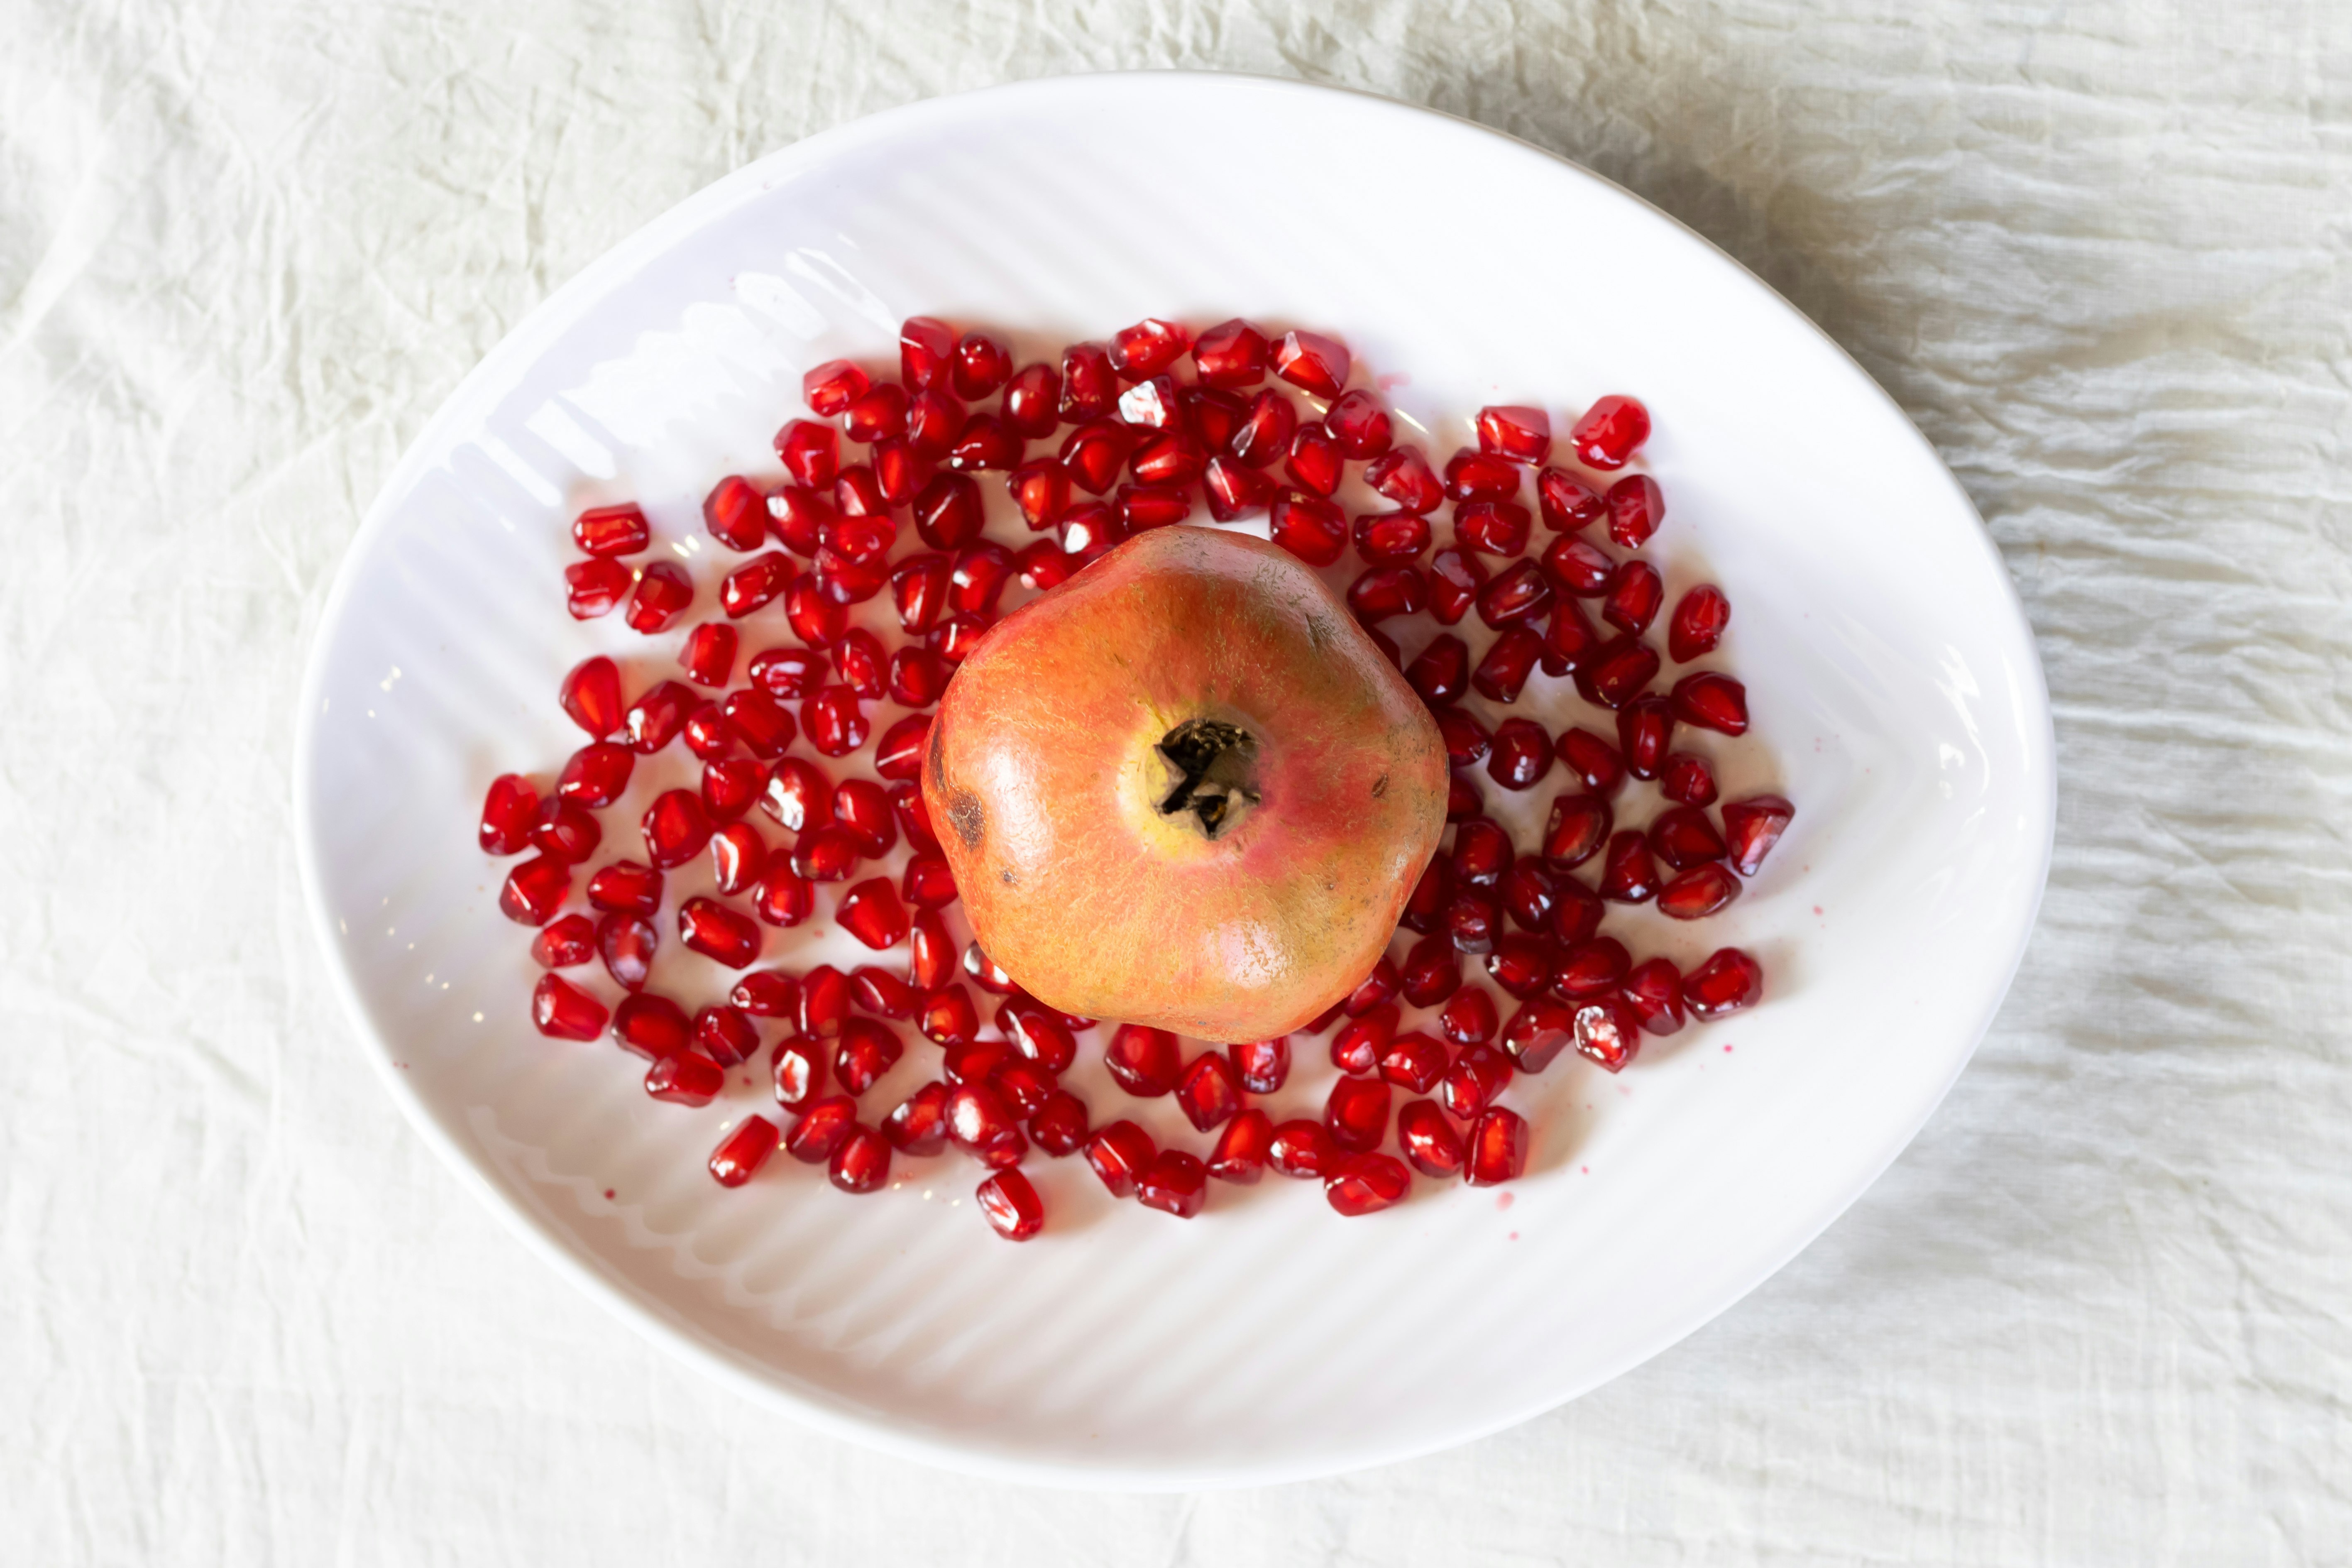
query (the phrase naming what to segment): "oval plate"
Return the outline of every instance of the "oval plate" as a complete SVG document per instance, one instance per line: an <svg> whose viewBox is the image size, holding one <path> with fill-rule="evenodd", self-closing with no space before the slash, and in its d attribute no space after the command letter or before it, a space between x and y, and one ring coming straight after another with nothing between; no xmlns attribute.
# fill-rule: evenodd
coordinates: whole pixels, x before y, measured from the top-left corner
<svg viewBox="0 0 2352 1568"><path fill-rule="evenodd" d="M1158 73L1044 80L913 105L812 138L719 181L618 247L543 304L467 377L404 457L361 529L329 599L304 688L295 792L304 886L364 1048L411 1121L520 1236L649 1337L821 1429L956 1468L1064 1484L1150 1489L1263 1483L1391 1461L1505 1428L1592 1388L1685 1336L1771 1274L1855 1198L1909 1141L1964 1065L2010 984L2043 887L2054 808L2050 715L2032 637L1998 557L1959 488L1889 399L1824 336L1742 268L1666 217L1580 169L1493 132L1374 98L1255 79ZM538 1037L527 1021L528 937L495 908L502 867L475 850L473 816L493 773L551 772L580 740L551 700L562 671L596 649L626 656L629 689L676 674L676 642L562 613L569 517L583 504L636 498L667 548L710 573L698 501L719 473L775 474L769 437L798 406L801 371L841 354L891 363L898 320L919 311L1009 332L1025 361L1152 314L1205 325L1232 314L1338 333L1440 460L1485 401L1540 402L1560 430L1597 395L1635 393L1658 422L1645 458L1671 508L1651 552L1675 595L1711 578L1737 606L1721 660L1748 682L1755 722L1746 742L1717 747L1727 795L1777 786L1799 803L1797 822L1738 904L1696 928L1620 912L1611 929L1684 964L1736 942L1769 966L1766 1005L1649 1045L1619 1078L1568 1057L1512 1091L1539 1130L1527 1176L1501 1192L1423 1184L1401 1208L1344 1223L1305 1184L1220 1187L1192 1224L1108 1200L1078 1161L1031 1160L1053 1222L1034 1244L1006 1246L971 1212L978 1169L961 1156L900 1163L890 1191L854 1202L782 1154L746 1189L721 1191L702 1169L724 1126L774 1104L754 1069L698 1112L648 1101L635 1058ZM1089 1102L1201 1147L1168 1102L1116 1101L1091 1053L1072 1079ZM693 1007L722 995L727 976L697 956L666 950L656 984ZM1331 1072L1306 1039L1276 1116L1314 1114ZM822 920L768 945L794 965L858 954ZM1540 676L1522 705L1552 727L1604 719ZM921 1044L866 1100L877 1116L937 1068ZM1530 844L1560 775L1495 812ZM772 608L747 625L747 647L791 640ZM652 767L606 826L631 840ZM992 482L993 533L1025 539ZM1439 219L1498 214L1463 241Z"/></svg>

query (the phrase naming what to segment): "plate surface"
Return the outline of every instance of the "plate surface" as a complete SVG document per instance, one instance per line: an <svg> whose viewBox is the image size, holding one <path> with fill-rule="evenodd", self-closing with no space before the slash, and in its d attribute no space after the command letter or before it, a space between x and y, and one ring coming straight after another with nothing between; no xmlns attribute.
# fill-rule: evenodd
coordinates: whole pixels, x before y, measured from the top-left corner
<svg viewBox="0 0 2352 1568"><path fill-rule="evenodd" d="M722 179L621 246L542 305L467 379L404 458L362 527L331 596L306 681L295 786L303 876L323 942L371 1058L417 1128L529 1242L646 1333L751 1394L828 1431L955 1468L1065 1484L1149 1488L1261 1483L1392 1460L1498 1430L1575 1396L1674 1343L1769 1276L1853 1201L1908 1142L1963 1066L2007 989L2047 869L2054 785L2047 700L2028 626L1966 497L1896 408L1834 345L1738 266L1633 197L1562 161L1478 127L1371 98L1256 79L1147 74L1045 80L915 105L814 137ZM621 1052L541 1039L527 1022L528 934L495 908L503 867L475 850L473 818L490 776L521 770L545 784L580 738L552 700L561 674L592 650L622 656L630 689L674 675L677 641L563 615L560 576L578 507L634 497L704 583L716 579L698 502L718 474L777 475L769 437L798 407L801 371L840 354L891 364L898 321L920 311L1009 334L1025 362L1150 314L1333 331L1441 461L1486 401L1544 404L1560 432L1599 394L1642 396L1658 425L1643 463L1668 496L1669 521L1649 550L1670 590L1713 579L1736 605L1718 666L1748 681L1755 722L1746 742L1713 745L1728 796L1776 786L1798 803L1797 822L1738 904L1698 927L1614 913L1610 930L1686 966L1725 942L1756 952L1770 975L1761 1008L1652 1043L1620 1078L1568 1057L1511 1092L1540 1131L1527 1176L1502 1193L1423 1184L1400 1209L1343 1223L1304 1184L1220 1189L1192 1224L1108 1200L1078 1162L1030 1161L1054 1219L1036 1243L1005 1246L970 1210L978 1170L961 1156L900 1163L889 1192L853 1202L781 1154L750 1187L722 1192L702 1169L724 1126L775 1105L757 1070L701 1111L650 1103ZM725 973L675 946L667 909L656 984L691 1007L720 998ZM1169 1103L1116 1100L1091 1052L1072 1079L1091 1102L1199 1148ZM1470 247L1410 236L1412 204L1508 216ZM814 923L769 939L772 962L856 961L822 904ZM1276 1116L1314 1113L1332 1072L1306 1039ZM1553 729L1606 720L1540 675L1521 704ZM1517 798L1479 782L1526 847L1560 781ZM937 1068L921 1044L866 1100L877 1116ZM648 765L605 829L625 854L657 769ZM747 622L747 649L792 641L774 608ZM993 482L992 533L1024 539ZM1655 801L1638 785L1620 805L1637 825ZM1251 177L1272 166L1319 170L1311 182Z"/></svg>

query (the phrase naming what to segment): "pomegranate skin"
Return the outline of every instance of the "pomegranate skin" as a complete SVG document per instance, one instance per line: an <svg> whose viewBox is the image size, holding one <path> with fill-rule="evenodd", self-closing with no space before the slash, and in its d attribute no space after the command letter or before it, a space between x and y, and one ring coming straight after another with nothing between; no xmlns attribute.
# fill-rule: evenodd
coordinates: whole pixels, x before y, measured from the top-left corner
<svg viewBox="0 0 2352 1568"><path fill-rule="evenodd" d="M1295 1031L1348 994L1378 962L1444 830L1448 778L1445 748L1424 705L1318 576L1285 551L1253 537L1180 526L1140 533L1000 623L955 672L929 731L921 786L978 942L1023 988L1056 1011L1166 1028L1198 1039L1259 1040Z"/></svg>

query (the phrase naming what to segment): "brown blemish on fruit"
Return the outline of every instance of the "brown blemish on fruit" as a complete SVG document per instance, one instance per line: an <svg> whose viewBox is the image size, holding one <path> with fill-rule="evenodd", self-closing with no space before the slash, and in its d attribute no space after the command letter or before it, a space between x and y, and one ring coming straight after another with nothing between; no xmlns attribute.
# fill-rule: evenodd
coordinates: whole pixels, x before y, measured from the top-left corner
<svg viewBox="0 0 2352 1568"><path fill-rule="evenodd" d="M1376 799L1383 798L1389 783L1389 774L1383 772L1377 779L1370 791L1371 796Z"/></svg>
<svg viewBox="0 0 2352 1568"><path fill-rule="evenodd" d="M985 833L985 812L980 798L969 789L956 788L949 797L947 814L951 826L967 849L977 850Z"/></svg>

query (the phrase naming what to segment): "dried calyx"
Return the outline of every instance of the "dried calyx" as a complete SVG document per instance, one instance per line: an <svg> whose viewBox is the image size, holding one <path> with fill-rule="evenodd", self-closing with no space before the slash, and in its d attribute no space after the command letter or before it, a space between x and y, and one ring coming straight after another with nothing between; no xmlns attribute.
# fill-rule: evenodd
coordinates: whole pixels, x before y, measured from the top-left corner
<svg viewBox="0 0 2352 1568"><path fill-rule="evenodd" d="M1202 836L1213 841L1230 829L1249 808L1260 801L1253 773L1258 746L1255 737L1236 725L1220 720L1192 719L1181 723L1162 737L1156 749L1171 767L1175 782L1158 809L1168 816L1190 813Z"/></svg>

